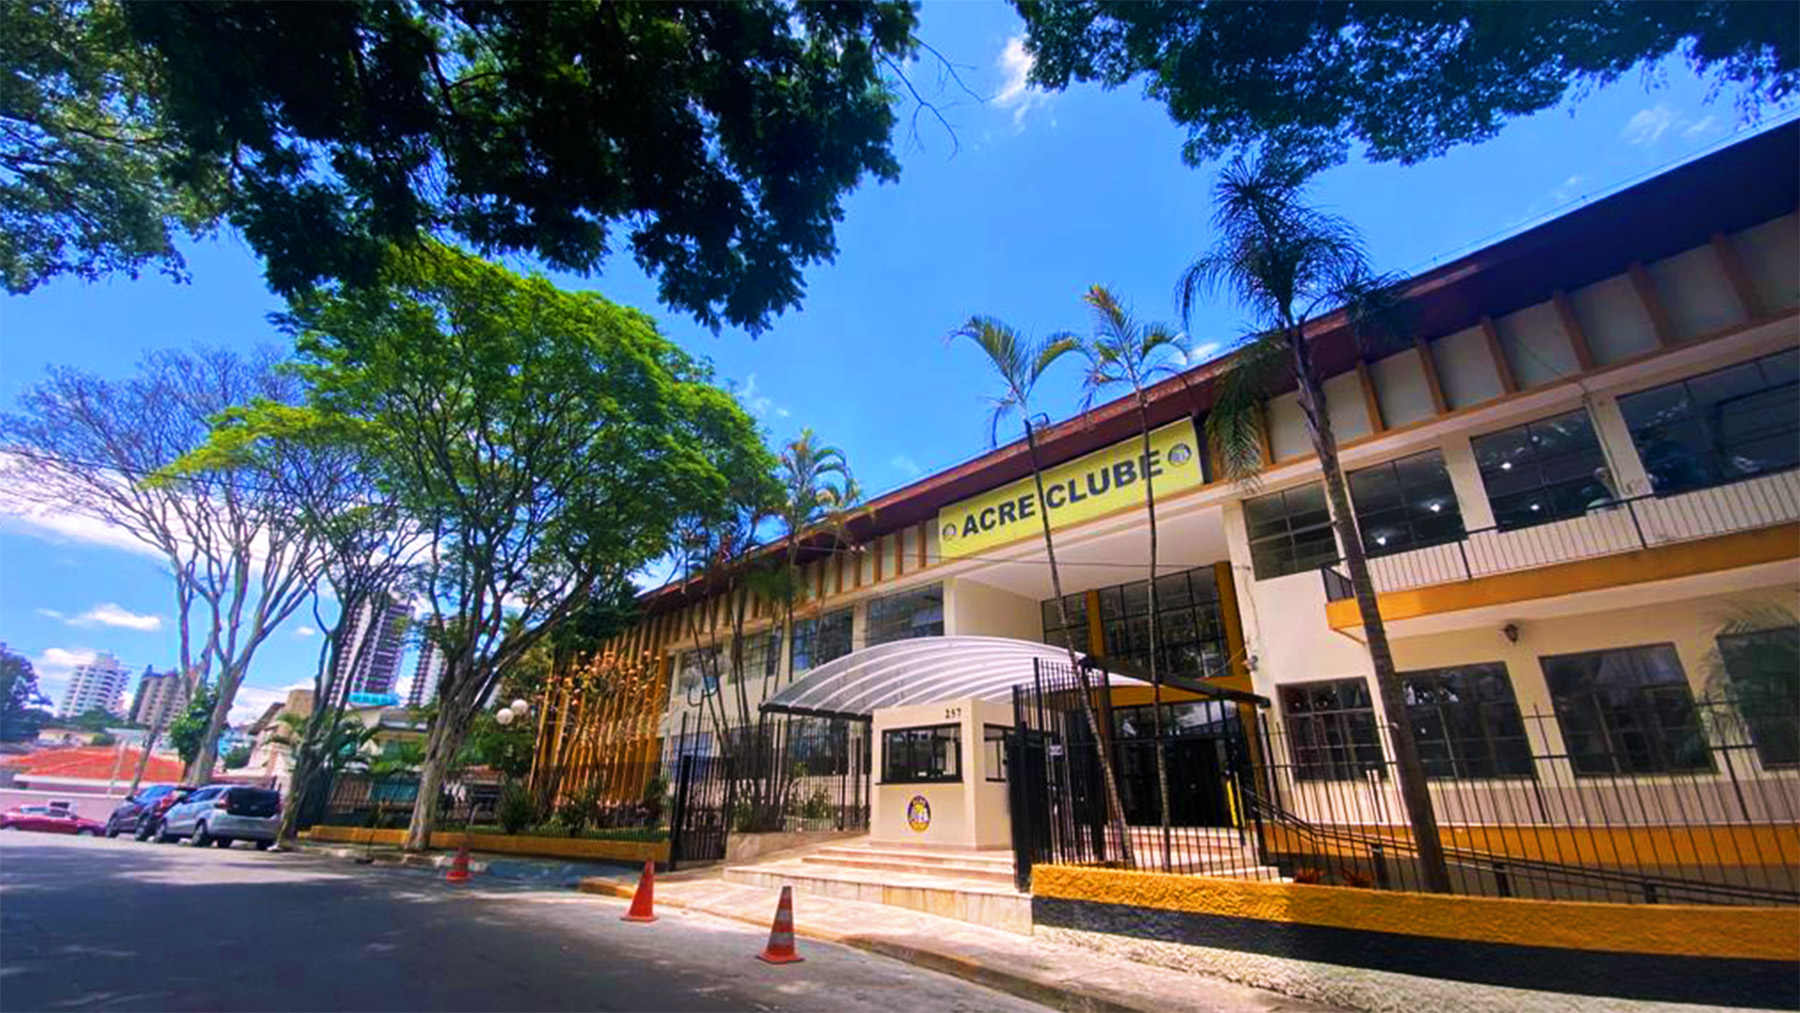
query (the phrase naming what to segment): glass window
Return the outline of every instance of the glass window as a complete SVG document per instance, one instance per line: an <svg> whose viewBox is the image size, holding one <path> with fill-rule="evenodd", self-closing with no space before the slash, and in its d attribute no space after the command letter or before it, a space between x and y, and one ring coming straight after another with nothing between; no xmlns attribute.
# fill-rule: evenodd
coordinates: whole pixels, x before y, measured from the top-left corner
<svg viewBox="0 0 1800 1013"><path fill-rule="evenodd" d="M1007 757L1013 729L1005 726L993 725L984 725L983 739L984 755L985 780L1003 782L1007 780Z"/></svg>
<svg viewBox="0 0 1800 1013"><path fill-rule="evenodd" d="M867 646L914 638L944 635L943 593L941 584L933 584L922 588L872 600L868 603L866 639Z"/></svg>
<svg viewBox="0 0 1800 1013"><path fill-rule="evenodd" d="M1245 513L1255 575L1260 580L1314 569L1337 560L1338 556L1322 482L1245 501Z"/></svg>
<svg viewBox="0 0 1800 1013"><path fill-rule="evenodd" d="M1718 636L1719 653L1729 679L1729 705L1740 718L1764 767L1800 765L1800 625Z"/></svg>
<svg viewBox="0 0 1800 1013"><path fill-rule="evenodd" d="M1371 770L1386 778L1385 761L1367 681L1359 678L1281 685L1279 689L1297 780L1361 780Z"/></svg>
<svg viewBox="0 0 1800 1013"><path fill-rule="evenodd" d="M1712 769L1710 750L1699 721L1691 690L1673 645L1662 644L1544 657L1540 659L1570 760L1577 775L1645 774Z"/></svg>
<svg viewBox="0 0 1800 1013"><path fill-rule="evenodd" d="M1433 450L1349 473L1348 479L1359 529L1367 556L1376 557L1454 541L1464 536L1463 523L1446 464L1440 451Z"/></svg>
<svg viewBox="0 0 1800 1013"><path fill-rule="evenodd" d="M1407 701L1407 713L1427 776L1437 778L1480 779L1534 777L1531 754L1522 719L1505 665L1497 662L1466 665L1401 673Z"/></svg>
<svg viewBox="0 0 1800 1013"><path fill-rule="evenodd" d="M1203 677L1221 674L1229 659L1215 573L1211 566L1158 577L1157 588L1159 672ZM1148 581L1099 589L1104 656L1148 670L1150 656ZM1046 643L1064 646L1063 636L1071 636L1078 651L1089 651L1085 594L1066 597L1068 624L1057 628L1053 598L1042 603Z"/></svg>
<svg viewBox="0 0 1800 1013"><path fill-rule="evenodd" d="M793 637L793 671L796 675L850 653L852 648L853 610L846 608L818 617L795 621Z"/></svg>
<svg viewBox="0 0 1800 1013"><path fill-rule="evenodd" d="M678 696L693 698L716 691L718 679L722 669L722 644L683 651L679 658L678 675L675 680L675 691Z"/></svg>
<svg viewBox="0 0 1800 1013"><path fill-rule="evenodd" d="M746 677L753 683L762 683L776 676L780 663L781 631L777 628L766 632L745 634L741 655L742 669L732 671L730 682L742 677Z"/></svg>
<svg viewBox="0 0 1800 1013"><path fill-rule="evenodd" d="M883 783L892 784L960 781L960 724L948 724L928 727L885 730L883 734Z"/></svg>
<svg viewBox="0 0 1800 1013"><path fill-rule="evenodd" d="M1064 596L1062 612L1059 616L1054 598L1041 602L1044 642L1055 646L1065 647L1071 644L1080 652L1087 653L1090 649L1088 630L1087 603L1085 594Z"/></svg>
<svg viewBox="0 0 1800 1013"><path fill-rule="evenodd" d="M1800 349L1788 351L1620 398L1618 402L1656 494L1668 495L1800 466Z"/></svg>
<svg viewBox="0 0 1800 1013"><path fill-rule="evenodd" d="M1472 447L1498 529L1508 530L1582 516L1590 509L1615 501L1614 486L1591 420L1584 408L1472 439Z"/></svg>

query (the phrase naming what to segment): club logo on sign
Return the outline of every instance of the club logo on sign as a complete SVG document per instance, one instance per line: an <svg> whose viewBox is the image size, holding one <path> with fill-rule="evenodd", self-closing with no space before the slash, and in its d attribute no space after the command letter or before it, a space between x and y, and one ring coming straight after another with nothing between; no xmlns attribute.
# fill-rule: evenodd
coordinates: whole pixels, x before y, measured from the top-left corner
<svg viewBox="0 0 1800 1013"><path fill-rule="evenodd" d="M1192 457L1192 450L1187 443L1176 443L1169 451L1167 457L1170 463L1178 466L1187 463Z"/></svg>
<svg viewBox="0 0 1800 1013"><path fill-rule="evenodd" d="M927 799L921 795L913 795L906 806L906 822L913 831L923 833L929 828L931 821L931 810Z"/></svg>

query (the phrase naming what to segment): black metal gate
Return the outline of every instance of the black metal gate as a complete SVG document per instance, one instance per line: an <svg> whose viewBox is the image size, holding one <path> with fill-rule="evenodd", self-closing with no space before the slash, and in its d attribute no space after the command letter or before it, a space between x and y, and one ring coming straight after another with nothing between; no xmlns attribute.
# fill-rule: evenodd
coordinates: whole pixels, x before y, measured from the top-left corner
<svg viewBox="0 0 1800 1013"><path fill-rule="evenodd" d="M1205 687L1188 678L1180 681L1201 698L1166 704L1160 743L1169 774L1170 831L1163 831L1156 759L1159 741L1148 705L1114 707L1103 671L1089 672L1096 721L1109 732L1100 738L1114 768L1134 865L1168 871L1238 861L1253 841L1244 824L1256 817L1243 802L1255 770L1246 722L1255 722L1255 696ZM1108 825L1104 773L1094 733L1081 706L1081 676L1064 664L1035 662L1033 680L1013 690L1015 726L1009 742L1010 810L1018 887L1028 890L1032 866L1038 863L1103 864L1126 859L1126 842Z"/></svg>
<svg viewBox="0 0 1800 1013"><path fill-rule="evenodd" d="M732 804L733 785L727 756L681 755L677 760L674 803L669 822L670 844L670 869L678 868L684 862L714 862L724 859Z"/></svg>

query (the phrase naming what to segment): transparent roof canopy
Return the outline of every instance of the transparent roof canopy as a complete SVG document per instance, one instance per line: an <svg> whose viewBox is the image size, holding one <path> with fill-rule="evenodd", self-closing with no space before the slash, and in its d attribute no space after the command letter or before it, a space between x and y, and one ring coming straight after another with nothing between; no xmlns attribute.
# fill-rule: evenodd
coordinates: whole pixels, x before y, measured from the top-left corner
<svg viewBox="0 0 1800 1013"><path fill-rule="evenodd" d="M855 718L868 718L876 709L970 698L1001 701L1010 699L1012 687L1032 682L1036 660L1058 663L1066 670L1068 655L1065 649L1037 642L983 636L937 636L892 642L859 650L815 668L761 704L764 712ZM1140 680L1095 671L1091 675L1097 685L1110 678L1111 685L1141 685Z"/></svg>

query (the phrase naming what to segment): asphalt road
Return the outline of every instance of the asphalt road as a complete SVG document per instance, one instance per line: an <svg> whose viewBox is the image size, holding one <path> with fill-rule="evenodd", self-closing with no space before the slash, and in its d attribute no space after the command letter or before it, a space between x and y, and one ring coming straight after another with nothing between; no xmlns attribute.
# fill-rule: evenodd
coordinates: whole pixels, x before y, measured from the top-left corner
<svg viewBox="0 0 1800 1013"><path fill-rule="evenodd" d="M420 870L362 867L318 856L257 852L242 844L230 851L12 832L0 833L0 1011L77 1010L950 1010L1041 1011L1043 1007L906 964L854 950L800 940L804 963L776 967L756 960L768 934L734 922L665 909L654 925L622 924L623 901L563 891L444 886L435 874Z"/></svg>

